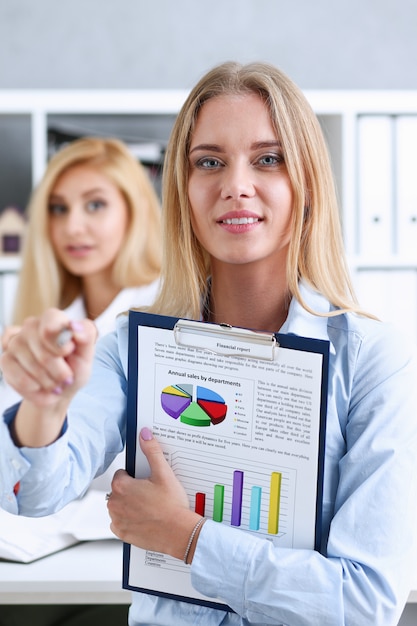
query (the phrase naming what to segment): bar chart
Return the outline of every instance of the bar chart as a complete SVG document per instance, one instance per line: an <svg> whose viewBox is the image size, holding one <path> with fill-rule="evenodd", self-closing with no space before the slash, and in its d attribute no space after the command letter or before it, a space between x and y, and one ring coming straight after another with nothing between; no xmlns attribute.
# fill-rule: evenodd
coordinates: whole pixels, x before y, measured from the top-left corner
<svg viewBox="0 0 417 626"><path fill-rule="evenodd" d="M293 534L293 516L296 481L296 470L284 467L270 467L269 465L243 459L216 456L214 461L212 455L185 450L172 453L171 466L187 492L191 507L200 514L215 521L273 538L285 539L285 545L291 545Z"/></svg>

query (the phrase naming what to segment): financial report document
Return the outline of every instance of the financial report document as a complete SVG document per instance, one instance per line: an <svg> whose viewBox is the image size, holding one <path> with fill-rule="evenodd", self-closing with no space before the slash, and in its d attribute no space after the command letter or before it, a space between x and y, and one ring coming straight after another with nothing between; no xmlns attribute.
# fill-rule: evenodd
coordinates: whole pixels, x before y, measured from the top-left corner
<svg viewBox="0 0 417 626"><path fill-rule="evenodd" d="M191 508L209 519L234 527L237 531L252 533L280 547L317 549L319 540L327 390L329 342L290 335L265 333L137 312L129 312L127 470L134 477L149 477L149 466L138 444L138 433L143 426L150 428L162 446L165 456L187 493ZM192 587L189 566L165 554L143 550L125 543L123 587L226 608L221 602L203 596Z"/></svg>

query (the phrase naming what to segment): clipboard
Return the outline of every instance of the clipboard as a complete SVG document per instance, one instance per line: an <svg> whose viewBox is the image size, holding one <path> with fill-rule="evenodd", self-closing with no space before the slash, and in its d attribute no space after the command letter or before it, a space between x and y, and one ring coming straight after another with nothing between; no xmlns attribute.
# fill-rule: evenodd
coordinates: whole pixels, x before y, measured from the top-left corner
<svg viewBox="0 0 417 626"><path fill-rule="evenodd" d="M144 426L149 427L162 445L165 456L188 494L191 508L218 523L236 527L239 532L249 532L273 542L275 546L320 550L322 500L329 355L329 342L290 334L270 333L134 311L129 311L128 385L126 452L126 470L133 477L149 477L149 466L137 443L139 430ZM191 586L190 566L167 555L144 550L125 543L123 547L123 588L230 611L230 607L219 599L207 598Z"/></svg>

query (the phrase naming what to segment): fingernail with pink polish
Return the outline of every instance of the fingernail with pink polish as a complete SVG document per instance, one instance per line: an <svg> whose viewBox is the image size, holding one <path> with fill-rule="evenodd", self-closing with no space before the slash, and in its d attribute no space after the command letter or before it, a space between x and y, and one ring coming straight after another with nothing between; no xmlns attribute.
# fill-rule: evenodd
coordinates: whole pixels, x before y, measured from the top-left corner
<svg viewBox="0 0 417 626"><path fill-rule="evenodd" d="M153 437L152 431L149 428L145 427L141 429L140 433L143 440L148 441L152 439Z"/></svg>
<svg viewBox="0 0 417 626"><path fill-rule="evenodd" d="M81 322L77 321L72 321L70 325L73 331L76 332L82 332L83 330L83 325Z"/></svg>
<svg viewBox="0 0 417 626"><path fill-rule="evenodd" d="M53 393L57 395L61 395L63 390L62 389L60 386L55 387L52 391Z"/></svg>

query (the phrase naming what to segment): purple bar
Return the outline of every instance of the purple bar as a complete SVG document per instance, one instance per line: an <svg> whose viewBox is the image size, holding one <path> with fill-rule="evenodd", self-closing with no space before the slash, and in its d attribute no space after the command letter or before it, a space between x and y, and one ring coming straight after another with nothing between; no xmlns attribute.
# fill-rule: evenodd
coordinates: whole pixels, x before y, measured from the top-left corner
<svg viewBox="0 0 417 626"><path fill-rule="evenodd" d="M241 526L242 497L244 473L241 471L235 470L233 476L233 491L232 500L231 523L232 526Z"/></svg>

